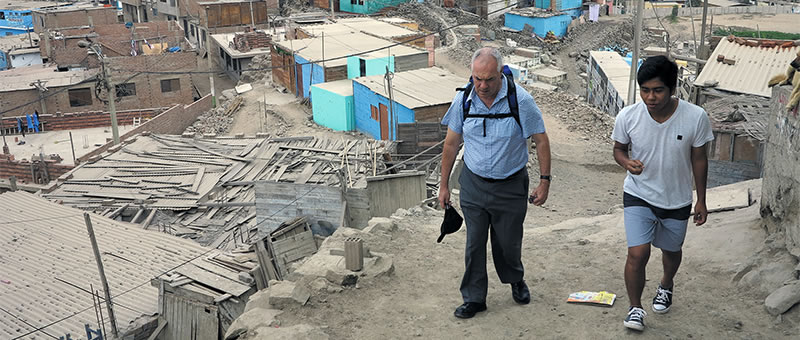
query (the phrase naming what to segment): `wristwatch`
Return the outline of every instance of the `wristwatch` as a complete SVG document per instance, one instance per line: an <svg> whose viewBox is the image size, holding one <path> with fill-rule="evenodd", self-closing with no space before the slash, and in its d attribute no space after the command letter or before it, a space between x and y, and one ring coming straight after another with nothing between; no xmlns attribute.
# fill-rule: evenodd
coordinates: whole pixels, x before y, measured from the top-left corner
<svg viewBox="0 0 800 340"><path fill-rule="evenodd" d="M551 181L551 176L549 175L542 175L541 174L540 179L543 180Z"/></svg>

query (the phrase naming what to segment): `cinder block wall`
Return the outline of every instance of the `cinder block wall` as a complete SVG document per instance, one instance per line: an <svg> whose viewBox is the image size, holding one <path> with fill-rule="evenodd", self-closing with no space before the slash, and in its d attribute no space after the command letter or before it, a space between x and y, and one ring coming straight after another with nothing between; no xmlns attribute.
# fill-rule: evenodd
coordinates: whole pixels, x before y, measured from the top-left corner
<svg viewBox="0 0 800 340"><path fill-rule="evenodd" d="M785 86L773 88L771 103L765 154L764 159L764 172L762 186L761 215L766 219L769 233L784 233L785 237L787 250L796 257L800 257L800 119L797 106L792 111L788 111L784 108L788 103L791 87Z"/></svg>

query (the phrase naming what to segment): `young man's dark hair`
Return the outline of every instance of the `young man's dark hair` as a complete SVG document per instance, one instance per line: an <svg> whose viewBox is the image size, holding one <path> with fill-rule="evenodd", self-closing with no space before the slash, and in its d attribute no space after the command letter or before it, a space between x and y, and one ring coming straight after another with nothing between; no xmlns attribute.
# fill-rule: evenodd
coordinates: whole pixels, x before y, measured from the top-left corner
<svg viewBox="0 0 800 340"><path fill-rule="evenodd" d="M677 83L678 67L676 63L663 56L655 56L646 59L639 68L637 75L637 81L639 85L655 78L660 79L671 91L675 90Z"/></svg>

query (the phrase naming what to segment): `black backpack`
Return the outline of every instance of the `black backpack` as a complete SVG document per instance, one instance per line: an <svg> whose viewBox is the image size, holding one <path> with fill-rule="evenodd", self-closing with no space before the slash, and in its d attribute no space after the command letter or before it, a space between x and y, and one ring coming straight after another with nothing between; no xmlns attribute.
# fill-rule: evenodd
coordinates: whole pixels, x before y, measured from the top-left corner
<svg viewBox="0 0 800 340"><path fill-rule="evenodd" d="M520 121L518 103L516 93L516 87L513 79L513 75L510 69L507 65L504 65L502 69L502 73L505 77L507 84L507 95L508 105L510 109L511 113L491 114L470 114L471 102L468 98L474 86L472 77L470 77L468 84L463 88L457 88L457 91L464 91L464 95L462 97L462 104L463 118L464 122L468 118L484 118L483 125L484 138L486 135L486 128L485 119L497 119L513 117L522 130L522 126Z"/></svg>

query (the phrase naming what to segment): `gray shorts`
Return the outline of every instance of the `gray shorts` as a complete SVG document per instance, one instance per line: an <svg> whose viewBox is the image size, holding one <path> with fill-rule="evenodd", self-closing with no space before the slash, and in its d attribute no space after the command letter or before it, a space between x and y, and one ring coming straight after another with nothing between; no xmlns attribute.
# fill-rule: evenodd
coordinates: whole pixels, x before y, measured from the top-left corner
<svg viewBox="0 0 800 340"><path fill-rule="evenodd" d="M679 219L665 218L666 219L658 218L650 208L642 206L629 206L624 208L624 221L628 247L632 247L650 243L654 246L666 251L676 252L681 250L686 234L688 223L688 219L683 220Z"/></svg>

